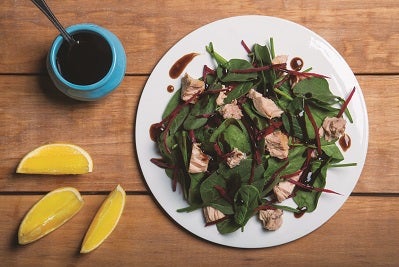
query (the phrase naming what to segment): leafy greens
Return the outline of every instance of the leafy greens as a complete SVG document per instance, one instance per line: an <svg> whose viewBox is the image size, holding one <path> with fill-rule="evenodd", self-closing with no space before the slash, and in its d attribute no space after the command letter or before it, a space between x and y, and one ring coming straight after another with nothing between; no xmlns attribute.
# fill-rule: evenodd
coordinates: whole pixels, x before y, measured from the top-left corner
<svg viewBox="0 0 399 267"><path fill-rule="evenodd" d="M205 82L205 91L196 95L197 101L193 104L180 98L182 89L178 90L169 102L163 114L162 121L153 125L153 129L157 133L153 139L157 142L161 158L151 161L164 169L172 181L174 191L179 183L188 206L178 211L190 211L209 206L223 213L225 217L214 222L220 233L225 234L244 228L249 219L263 209L274 209L278 208L296 213L311 212L317 208L318 199L323 192L336 193L325 188L328 168L342 161L344 157L337 145L337 138L327 141L319 132L326 117L341 116L344 111L348 120L353 122L344 99L331 93L326 76L307 71L289 70L286 63L272 63L275 56L273 38L270 43L263 46L256 43L251 50L243 43L248 53L248 60L240 59L227 60L215 51L212 42L205 48L217 64L216 69L204 66L204 75L199 79ZM272 100L284 112L281 116L269 119L261 115L247 95L252 88L264 97ZM272 156L265 147L265 136L279 130L288 137L289 143L288 157L282 159ZM287 180L296 186L290 196L298 207L296 208L276 204L277 200L273 190L275 186ZM189 167L194 142L200 144L202 152L210 159L206 171L198 173L189 173ZM225 93L224 103L236 102L242 113L242 118L224 118L219 111L221 107L215 103L220 92ZM237 166L229 167L225 162L235 148L246 155ZM300 175L298 180L291 179L296 175Z"/></svg>

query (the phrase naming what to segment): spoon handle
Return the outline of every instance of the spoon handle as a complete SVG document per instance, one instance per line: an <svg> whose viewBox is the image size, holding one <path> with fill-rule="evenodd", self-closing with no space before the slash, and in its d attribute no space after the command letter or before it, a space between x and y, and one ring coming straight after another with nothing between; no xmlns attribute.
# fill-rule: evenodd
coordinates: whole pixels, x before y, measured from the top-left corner
<svg viewBox="0 0 399 267"><path fill-rule="evenodd" d="M60 32L63 37L71 46L75 44L76 44L76 42L73 38L64 28L55 16L47 4L45 0L31 0L48 18Z"/></svg>

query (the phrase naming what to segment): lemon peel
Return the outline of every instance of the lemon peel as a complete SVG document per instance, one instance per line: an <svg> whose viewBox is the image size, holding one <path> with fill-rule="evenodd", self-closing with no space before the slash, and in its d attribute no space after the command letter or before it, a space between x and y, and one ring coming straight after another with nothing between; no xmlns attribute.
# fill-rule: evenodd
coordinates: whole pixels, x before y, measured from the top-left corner
<svg viewBox="0 0 399 267"><path fill-rule="evenodd" d="M61 226L73 217L82 207L84 203L83 199L80 194L79 191L72 187L63 187L54 190L48 193L37 202L28 212L25 216L20 225L18 233L18 243L22 245L28 244L37 240L45 236Z"/></svg>
<svg viewBox="0 0 399 267"><path fill-rule="evenodd" d="M17 173L28 174L47 174L54 175L77 174L82 174L92 172L93 168L93 162L91 157L87 151L77 145L61 143L53 143L40 146L36 148L24 156L18 165L16 171Z"/></svg>
<svg viewBox="0 0 399 267"><path fill-rule="evenodd" d="M115 189L111 192L103 202L101 206L94 217L87 231L82 244L81 248L80 253L88 253L92 251L101 245L105 241L115 228L118 223L124 208L126 196L124 189L118 184Z"/></svg>

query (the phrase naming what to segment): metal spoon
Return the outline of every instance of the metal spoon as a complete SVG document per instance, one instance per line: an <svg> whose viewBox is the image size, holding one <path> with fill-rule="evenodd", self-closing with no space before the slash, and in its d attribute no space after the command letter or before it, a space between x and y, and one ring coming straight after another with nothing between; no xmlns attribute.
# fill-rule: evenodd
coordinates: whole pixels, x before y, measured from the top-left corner
<svg viewBox="0 0 399 267"><path fill-rule="evenodd" d="M63 38L67 41L70 46L71 47L78 43L65 29L58 20L52 12L45 1L46 0L31 0L48 18L60 32Z"/></svg>

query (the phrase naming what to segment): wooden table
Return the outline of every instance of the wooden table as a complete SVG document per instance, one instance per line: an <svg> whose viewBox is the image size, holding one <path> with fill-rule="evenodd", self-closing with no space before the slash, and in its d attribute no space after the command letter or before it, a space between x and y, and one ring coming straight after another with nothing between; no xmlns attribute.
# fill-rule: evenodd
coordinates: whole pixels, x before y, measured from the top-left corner
<svg viewBox="0 0 399 267"><path fill-rule="evenodd" d="M130 266L256 266L272 265L277 266L399 266L399 178L399 130L398 126L399 114L399 2L390 0L312 1L258 1L252 0L230 1L200 1L194 4L184 0L164 1L131 1L127 0L81 1L47 1L65 26L80 22L92 22L104 26L119 36L126 49L128 61L126 77L119 88L109 96L99 101L87 103L72 100L55 90L46 72L44 59L52 41L58 32L30 1L3 0L0 9L0 209L0 266L107 266L111 265ZM236 249L213 244L195 237L175 224L156 204L141 175L135 151L134 136L136 110L140 95L151 70L167 50L188 33L206 24L222 18L246 14L255 14L281 17L302 24L322 36L341 53L355 73L364 94L369 116L370 132L369 146L366 163L356 188L342 208L324 225L309 235L288 244L264 249ZM18 246L16 237L19 224L29 208L47 192L62 186L73 186L82 192L85 202L83 210L64 226L43 239L26 246ZM53 177L15 174L15 168L24 154L37 146L52 142L67 142L83 146L91 155L95 164L94 172L86 175ZM100 248L88 255L78 255L79 247L90 220L105 197L119 183L127 190L127 197L125 211L116 229Z"/></svg>

